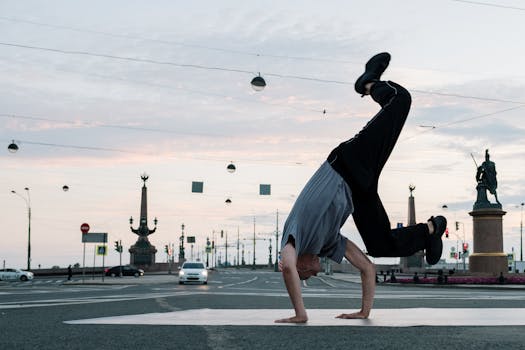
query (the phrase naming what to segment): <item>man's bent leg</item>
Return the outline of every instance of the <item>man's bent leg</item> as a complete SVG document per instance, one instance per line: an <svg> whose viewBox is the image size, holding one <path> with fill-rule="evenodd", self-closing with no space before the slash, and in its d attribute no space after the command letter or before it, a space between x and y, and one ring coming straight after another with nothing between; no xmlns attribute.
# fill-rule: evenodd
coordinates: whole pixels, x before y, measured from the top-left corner
<svg viewBox="0 0 525 350"><path fill-rule="evenodd" d="M354 221L367 249L369 255L376 257L392 257L409 256L418 251L425 249L429 233L428 224L419 224L412 226L394 229L391 229L391 225L380 199L377 193L371 193L353 192L354 211L353 214Z"/></svg>

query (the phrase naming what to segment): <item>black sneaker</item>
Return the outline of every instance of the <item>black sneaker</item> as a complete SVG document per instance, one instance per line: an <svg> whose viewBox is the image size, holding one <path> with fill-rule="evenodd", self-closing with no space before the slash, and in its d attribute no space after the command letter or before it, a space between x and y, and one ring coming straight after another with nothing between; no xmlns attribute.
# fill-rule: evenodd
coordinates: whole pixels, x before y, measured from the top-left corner
<svg viewBox="0 0 525 350"><path fill-rule="evenodd" d="M365 72L356 80L355 85L355 90L363 96L366 94L366 90L365 85L370 82L379 81L381 76L388 66L391 57L389 53L383 52L376 55L369 59L365 66Z"/></svg>
<svg viewBox="0 0 525 350"><path fill-rule="evenodd" d="M426 251L426 260L429 265L433 265L437 263L440 259L442 254L443 246L441 238L446 229L447 225L447 221L445 217L441 216L433 217L433 216L428 220L431 221L434 227L434 233L428 235L427 243L425 251Z"/></svg>

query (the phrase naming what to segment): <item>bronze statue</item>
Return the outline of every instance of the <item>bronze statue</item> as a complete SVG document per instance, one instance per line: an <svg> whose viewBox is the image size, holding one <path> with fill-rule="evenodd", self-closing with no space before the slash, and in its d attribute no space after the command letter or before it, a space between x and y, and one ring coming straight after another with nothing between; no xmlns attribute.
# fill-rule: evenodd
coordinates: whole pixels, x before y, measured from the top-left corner
<svg viewBox="0 0 525 350"><path fill-rule="evenodd" d="M478 167L476 162L477 169L476 176L477 186L476 188L478 193L476 202L474 205L474 209L485 208L495 208L493 207L501 208L501 204L498 199L497 194L497 185L496 170L495 163L490 160L489 150L487 149L485 152L485 161ZM494 204L489 202L486 192L488 189L489 193L495 196L496 203Z"/></svg>

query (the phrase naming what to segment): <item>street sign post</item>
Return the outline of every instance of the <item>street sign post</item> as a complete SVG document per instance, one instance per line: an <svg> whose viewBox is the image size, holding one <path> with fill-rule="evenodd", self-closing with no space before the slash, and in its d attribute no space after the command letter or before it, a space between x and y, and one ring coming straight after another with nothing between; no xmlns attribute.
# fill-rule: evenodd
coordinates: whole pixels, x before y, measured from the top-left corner
<svg viewBox="0 0 525 350"><path fill-rule="evenodd" d="M85 223L83 223L80 228L81 232L84 234L88 233L90 228L89 224Z"/></svg>
<svg viewBox="0 0 525 350"><path fill-rule="evenodd" d="M82 283L84 283L85 275L85 243L83 239L82 241L84 243L83 246L83 260L82 279ZM83 235L88 233L90 228L89 224L85 223L83 223L82 225L81 223L80 229Z"/></svg>
<svg viewBox="0 0 525 350"><path fill-rule="evenodd" d="M82 236L82 242L85 243L107 243L107 233L92 232L90 233L83 233Z"/></svg>
<svg viewBox="0 0 525 350"><path fill-rule="evenodd" d="M93 269L93 279L94 279L96 255L103 255L103 269L104 270L105 258L105 256L107 253L107 248L105 244L108 240L108 233L94 232L89 232L90 228L89 224L84 223L79 227L82 233L81 237L81 241L84 245L83 252L83 268L82 281L84 284L85 274L85 243L104 243L104 246L97 246L94 248ZM104 272L103 272L102 281L104 281Z"/></svg>

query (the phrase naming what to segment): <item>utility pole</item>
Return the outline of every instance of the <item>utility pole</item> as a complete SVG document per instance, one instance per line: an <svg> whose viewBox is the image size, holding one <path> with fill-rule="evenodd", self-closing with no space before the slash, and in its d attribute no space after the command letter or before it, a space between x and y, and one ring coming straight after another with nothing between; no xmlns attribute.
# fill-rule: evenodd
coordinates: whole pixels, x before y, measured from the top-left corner
<svg viewBox="0 0 525 350"><path fill-rule="evenodd" d="M239 247L240 243L239 234L239 227L238 225L237 240L237 266L241 265L240 264L239 255Z"/></svg>
<svg viewBox="0 0 525 350"><path fill-rule="evenodd" d="M256 219L254 216L254 223L253 240L253 269L255 269L256 265L256 255L255 251L256 245Z"/></svg>
<svg viewBox="0 0 525 350"><path fill-rule="evenodd" d="M226 230L225 235L225 267L228 267L228 254L227 250L228 246L228 235ZM221 229L221 237L223 232Z"/></svg>
<svg viewBox="0 0 525 350"><path fill-rule="evenodd" d="M276 234L275 239L276 237L275 248L275 260L274 271L277 272L278 272L278 264L279 246L278 238L279 236L279 212L277 208L276 215Z"/></svg>
<svg viewBox="0 0 525 350"><path fill-rule="evenodd" d="M521 212L520 229L520 260L518 261L523 261L523 210L525 203L523 202L519 205L514 206L517 208L521 206ZM516 258L515 260L517 260Z"/></svg>

